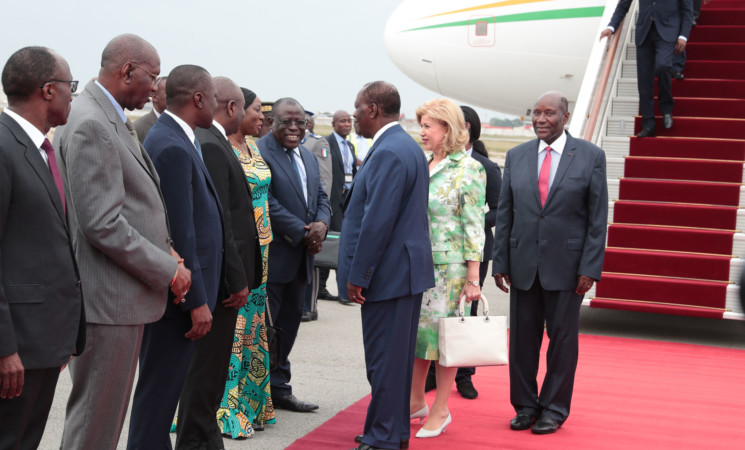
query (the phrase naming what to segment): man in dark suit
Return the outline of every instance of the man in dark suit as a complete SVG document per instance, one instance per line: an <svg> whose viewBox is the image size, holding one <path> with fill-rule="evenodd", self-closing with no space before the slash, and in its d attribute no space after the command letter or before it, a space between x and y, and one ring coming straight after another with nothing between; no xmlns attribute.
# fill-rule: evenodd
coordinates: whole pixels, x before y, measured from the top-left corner
<svg viewBox="0 0 745 450"><path fill-rule="evenodd" d="M656 75L658 81L658 106L663 115L663 126L668 129L673 126L673 98L671 94L673 65L673 55L682 53L685 49L692 23L692 0L640 0L635 39L637 59L637 79L639 95L640 110L642 117L642 129L636 137L652 137L656 135L654 112L654 80ZM617 30L633 0L620 0L608 26L601 34L600 38L608 37Z"/></svg>
<svg viewBox="0 0 745 450"><path fill-rule="evenodd" d="M116 448L127 413L138 362L145 325L161 318L165 309L168 289L178 296L189 288L191 276L170 245L169 226L158 175L123 110L141 109L154 90L160 68L160 60L154 47L138 36L126 34L113 38L103 49L98 79L87 84L82 93L74 100L67 124L56 129L54 137L58 160L68 199L68 217L75 251L84 285L87 341L91 343L84 354L70 362L72 389L67 404L61 449L68 450L91 448L112 450Z"/></svg>
<svg viewBox="0 0 745 450"><path fill-rule="evenodd" d="M427 211L429 180L428 164L421 149L399 124L400 97L394 86L381 80L363 86L356 99L354 116L360 135L373 139L373 143L348 193L342 228L337 275L338 290L345 293L350 300L362 304L361 312L367 376L371 385L372 397L368 410L363 435L357 437L360 450L377 449L397 449L410 438L409 406L417 329L423 292L434 285L434 272Z"/></svg>
<svg viewBox="0 0 745 450"><path fill-rule="evenodd" d="M174 246L192 272L192 285L184 297L170 297L164 316L160 320L145 327L140 362L139 378L135 391L130 422L128 449L171 448L169 431L187 373L192 374L189 368L195 340L202 338L210 331L214 309L223 272L223 228L222 207L208 171L203 162L200 147L193 130L197 127L210 127L217 105L216 90L210 74L199 66L183 65L172 69L166 91L167 108L150 131L144 144L161 179L161 186L167 209Z"/></svg>
<svg viewBox="0 0 745 450"><path fill-rule="evenodd" d="M608 202L604 151L591 143L571 137L564 129L569 117L567 99L559 92L549 92L538 98L533 110L533 126L538 139L527 142L507 151L495 231L496 255L493 264L493 273L497 286L506 293L512 285L510 300L510 342L509 361L511 402L517 413L509 425L515 430L531 429L536 434L553 433L564 423L569 413L578 355L578 327L580 306L584 295L601 276L607 224ZM550 341L547 356L547 371L539 396L536 379L545 322Z"/></svg>
<svg viewBox="0 0 745 450"><path fill-rule="evenodd" d="M274 118L271 132L259 140L257 144L263 158L271 170L272 180L268 193L269 209L274 237L269 248L271 258L268 275L267 290L271 313L274 325L283 330L278 366L271 373L271 391L275 408L306 412L317 409L319 405L299 400L293 395L290 383L291 373L288 356L292 349L302 316L305 289L312 275L314 255L320 251L327 232L330 215L328 199L321 185L317 161L309 151L300 145L307 123L304 110L295 99L283 98L276 101L273 106Z"/></svg>
<svg viewBox="0 0 745 450"><path fill-rule="evenodd" d="M85 319L80 281L67 223L64 189L52 145L45 136L50 128L66 123L72 98L78 82L73 80L68 64L61 56L44 47L25 47L12 54L2 72L2 85L10 106L0 115L0 281L0 434L0 449L30 449L38 447L47 421L61 367L83 351L85 343Z"/></svg>
<svg viewBox="0 0 745 450"><path fill-rule="evenodd" d="M261 262L250 187L246 181L244 173L226 136L237 132L245 114L244 97L239 87L226 77L215 77L214 82L217 93L218 105L211 128L196 128L195 134L200 144L204 161L223 207L223 219L225 242L225 268L218 292L218 299L212 312L213 321L211 331L204 337L197 340L186 380L179 403L179 418L176 443L177 448L193 448L220 449L224 447L220 431L215 417L224 393L230 359L232 352L237 314L239 309L245 305L249 290L257 287L261 280Z"/></svg>
<svg viewBox="0 0 745 450"><path fill-rule="evenodd" d="M158 119L166 107L166 96L165 91L166 89L167 77L161 77L156 84L156 91L151 97L152 109L149 113L137 119L133 124L140 142L143 143L149 131Z"/></svg>

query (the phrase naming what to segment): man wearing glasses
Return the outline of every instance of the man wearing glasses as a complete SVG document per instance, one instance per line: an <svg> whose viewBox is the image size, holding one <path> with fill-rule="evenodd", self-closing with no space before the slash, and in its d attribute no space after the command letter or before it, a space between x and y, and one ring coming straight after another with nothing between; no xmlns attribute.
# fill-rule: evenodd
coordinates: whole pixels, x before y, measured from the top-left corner
<svg viewBox="0 0 745 450"><path fill-rule="evenodd" d="M121 35L110 41L103 51L98 80L89 83L74 102L67 125L57 130L55 138L61 174L67 188L68 219L86 295L86 337L89 344L84 354L70 363L73 386L68 403L61 449L116 449L128 407L145 324L158 320L164 313L169 287L175 296L183 298L191 283L191 275L171 246L168 224L158 176L147 154L139 143L133 126L124 113L124 109L141 109L154 92L160 69L158 53L149 43L134 35Z"/></svg>
<svg viewBox="0 0 745 450"><path fill-rule="evenodd" d="M85 318L79 277L66 220L64 189L53 149L46 135L50 128L66 123L77 81L73 81L68 64L61 56L44 47L26 47L12 54L2 71L2 84L10 104L0 116L0 281L0 428L0 448L35 448L39 445L52 403L61 367L69 361L70 357L83 351L85 334Z"/></svg>
<svg viewBox="0 0 745 450"><path fill-rule="evenodd" d="M301 320L306 286L311 279L313 267L313 255L319 253L331 218L328 198L321 184L318 164L313 154L300 144L304 136L307 123L304 110L295 99L283 98L274 103L275 116L271 132L257 142L261 154L271 170L272 180L269 190L269 208L274 238L269 248L270 258L267 288L269 305L274 325L283 330L278 366L271 374L271 390L274 407L299 412L307 412L318 409L318 405L301 401L294 396L290 384L291 373L288 357L294 343Z"/></svg>

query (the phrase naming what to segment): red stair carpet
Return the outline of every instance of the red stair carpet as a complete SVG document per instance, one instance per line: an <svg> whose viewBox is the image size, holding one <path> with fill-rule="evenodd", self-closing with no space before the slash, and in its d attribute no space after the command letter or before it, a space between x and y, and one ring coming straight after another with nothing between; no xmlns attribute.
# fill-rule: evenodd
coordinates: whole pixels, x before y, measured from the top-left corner
<svg viewBox="0 0 745 450"><path fill-rule="evenodd" d="M745 159L745 0L712 0L702 11L697 26L692 29L687 49L687 61L684 81L673 80L674 126L666 131L657 116L657 138L630 138L630 154L625 160L623 177L614 204L603 276L590 303L592 307L683 315L721 319L726 311L727 288L731 281L734 235L738 230L737 220ZM635 132L640 131L641 118L635 119Z"/></svg>
<svg viewBox="0 0 745 450"><path fill-rule="evenodd" d="M745 390L745 351L693 345L587 335L580 335L580 356L570 417L556 434L544 436L533 435L530 431L511 431L508 424L514 413L509 401L508 367L479 368L473 379L479 393L477 400L464 400L454 389L449 404L453 421L445 433L434 439L410 439L410 450L495 449L655 449L741 449L745 440L745 429L740 419ZM292 444L288 449L299 450L351 449L357 445L351 439L363 429L369 395L341 412L312 432ZM411 432L413 437L419 427L418 421L412 421ZM434 400L434 391L426 395L429 406ZM541 364L545 363L546 338ZM543 374L546 368L541 367L538 373Z"/></svg>

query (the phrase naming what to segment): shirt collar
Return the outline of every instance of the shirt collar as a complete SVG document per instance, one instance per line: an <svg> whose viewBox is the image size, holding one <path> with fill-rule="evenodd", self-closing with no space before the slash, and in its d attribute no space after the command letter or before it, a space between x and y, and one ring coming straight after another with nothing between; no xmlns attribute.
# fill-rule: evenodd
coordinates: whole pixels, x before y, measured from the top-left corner
<svg viewBox="0 0 745 450"><path fill-rule="evenodd" d="M226 140L228 139L224 128L220 123L215 120L213 120L213 126L215 126L221 134Z"/></svg>
<svg viewBox="0 0 745 450"><path fill-rule="evenodd" d="M394 126L399 125L399 121L394 121L385 125L380 129L378 131L374 136L371 145L374 145L375 143L382 134L390 128Z"/></svg>
<svg viewBox="0 0 745 450"><path fill-rule="evenodd" d="M121 120L126 123L127 119L123 109L121 105L117 102L107 89L96 80L94 82L104 93L108 98L114 107Z"/></svg>
<svg viewBox="0 0 745 450"><path fill-rule="evenodd" d="M562 154L567 141L566 134L565 130L550 146L553 151L555 151L560 155ZM549 145L542 140L540 140L538 150L539 153L543 151Z"/></svg>
<svg viewBox="0 0 745 450"><path fill-rule="evenodd" d="M334 131L333 134L335 137L337 141L340 145L341 148L341 146L343 141L347 140L346 139L341 137L339 134Z"/></svg>
<svg viewBox="0 0 745 450"><path fill-rule="evenodd" d="M189 139L193 143L195 140L195 136L194 132L190 126L184 121L176 115L166 109L164 112L174 119L176 122L183 130Z"/></svg>
<svg viewBox="0 0 745 450"><path fill-rule="evenodd" d="M18 123L18 124L28 136L37 148L41 148L41 146L46 138L45 136L39 129L17 113L11 110L10 108L7 108L3 111L6 113L14 120Z"/></svg>

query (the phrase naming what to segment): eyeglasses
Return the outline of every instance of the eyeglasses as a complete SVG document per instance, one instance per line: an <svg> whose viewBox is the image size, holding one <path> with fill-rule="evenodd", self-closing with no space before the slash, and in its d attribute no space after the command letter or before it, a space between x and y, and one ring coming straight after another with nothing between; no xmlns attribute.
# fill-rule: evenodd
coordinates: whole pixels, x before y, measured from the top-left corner
<svg viewBox="0 0 745 450"><path fill-rule="evenodd" d="M70 89L72 93L75 93L77 89L79 81L77 80L67 80L55 79L51 79L39 85L42 89L48 84L56 82L66 83L70 83Z"/></svg>
<svg viewBox="0 0 745 450"><path fill-rule="evenodd" d="M141 69L145 72L151 77L151 81L153 84L157 84L160 82L161 78L160 76L154 74L146 69L142 66L136 63L132 62L128 62L128 63Z"/></svg>
<svg viewBox="0 0 745 450"><path fill-rule="evenodd" d="M285 119L283 120L277 120L277 121L281 126L286 127L290 127L293 123L297 128L302 128L306 127L308 123L308 119L296 120Z"/></svg>

